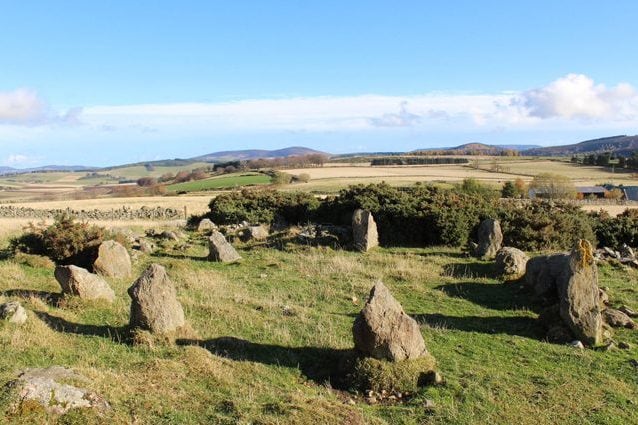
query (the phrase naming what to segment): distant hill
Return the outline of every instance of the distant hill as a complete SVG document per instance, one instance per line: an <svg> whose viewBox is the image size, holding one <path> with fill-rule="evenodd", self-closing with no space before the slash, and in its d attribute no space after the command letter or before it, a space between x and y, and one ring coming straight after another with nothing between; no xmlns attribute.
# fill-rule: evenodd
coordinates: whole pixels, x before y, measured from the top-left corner
<svg viewBox="0 0 638 425"><path fill-rule="evenodd" d="M239 160L264 159L281 158L293 156L301 156L313 154L328 155L327 153L303 147L289 147L284 149L272 150L246 150L226 151L216 152L192 158L189 159L193 161L214 162L221 162Z"/></svg>
<svg viewBox="0 0 638 425"><path fill-rule="evenodd" d="M633 152L638 151L638 136L631 136L621 135L584 141L576 144L530 149L522 152L522 155L531 156L570 156L576 154L587 154L594 153L611 152L617 155L626 156L630 156Z"/></svg>
<svg viewBox="0 0 638 425"><path fill-rule="evenodd" d="M411 154L436 155L434 154L445 155L501 155L506 151L516 151L525 150L520 148L524 146L526 150L529 145L491 145L480 143L468 143L454 147L438 148L432 148L420 149L410 152Z"/></svg>
<svg viewBox="0 0 638 425"><path fill-rule="evenodd" d="M21 169L14 168L12 167L0 166L0 175L15 174L20 174L38 172L50 172L81 171L93 171L98 169L96 167L78 166L50 165L45 166L31 168Z"/></svg>

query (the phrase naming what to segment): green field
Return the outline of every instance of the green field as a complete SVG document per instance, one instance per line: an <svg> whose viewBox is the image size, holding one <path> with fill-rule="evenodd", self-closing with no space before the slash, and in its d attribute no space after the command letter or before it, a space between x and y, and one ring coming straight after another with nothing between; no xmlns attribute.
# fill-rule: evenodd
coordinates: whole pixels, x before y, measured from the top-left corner
<svg viewBox="0 0 638 425"><path fill-rule="evenodd" d="M224 424L564 424L638 424L638 381L631 359L637 359L638 331L615 330L615 340L630 343L631 350L581 350L546 342L528 295L516 285L499 283L493 276L492 264L465 257L457 250L444 248L378 249L366 254L286 244L283 249L253 245L238 245L243 261L229 266L201 260L206 256L205 239L191 236L191 247L185 251L170 244L153 256L143 255L133 264L136 276L151 262L163 264L174 282L191 330L178 344L155 341L131 343L127 333L130 300L126 291L134 279L107 279L118 297L114 304L57 298L60 291L51 269L10 259L0 261L0 294L4 300L21 300L31 318L22 328L0 321L0 383L8 382L22 368L61 365L77 369L92 380L85 385L103 395L113 407L102 416L82 411L66 414L57 423ZM382 279L409 314L418 320L429 351L436 357L445 385L421 389L402 403L368 404L361 394L333 389L326 377L341 353L353 346L351 326L375 280ZM600 286L607 286L612 303L638 307L638 271L606 265L600 268ZM0 417L0 423L55 423L34 408ZM0 412L7 412L10 400L0 395ZM426 399L435 407L425 409Z"/></svg>
<svg viewBox="0 0 638 425"><path fill-rule="evenodd" d="M263 185L271 183L271 177L267 175L259 173L237 173L212 178L175 184L167 186L167 189L172 192L193 192L220 189L232 188L253 185Z"/></svg>

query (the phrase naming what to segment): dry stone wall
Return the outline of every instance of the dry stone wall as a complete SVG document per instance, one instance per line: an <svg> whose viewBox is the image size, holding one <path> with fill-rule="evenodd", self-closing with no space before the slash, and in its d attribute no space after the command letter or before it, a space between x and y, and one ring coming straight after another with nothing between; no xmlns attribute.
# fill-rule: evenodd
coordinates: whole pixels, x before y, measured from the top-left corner
<svg viewBox="0 0 638 425"><path fill-rule="evenodd" d="M91 210L57 209L39 209L35 208L10 206L0 206L0 217L5 218L53 219L57 216L64 214L70 215L81 220L172 220L184 218L184 210L172 208L152 207L130 208L125 206L116 209L104 210L95 209Z"/></svg>

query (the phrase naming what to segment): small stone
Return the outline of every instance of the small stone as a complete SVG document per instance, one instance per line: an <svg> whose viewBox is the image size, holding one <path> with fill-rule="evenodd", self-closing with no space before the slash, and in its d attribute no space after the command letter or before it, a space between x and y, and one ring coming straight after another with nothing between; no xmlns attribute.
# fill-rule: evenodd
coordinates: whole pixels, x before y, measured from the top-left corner
<svg viewBox="0 0 638 425"><path fill-rule="evenodd" d="M27 369L21 372L16 379L7 386L11 391L15 391L17 402L13 409L18 410L25 401L30 401L38 403L48 412L61 415L72 409L87 409L105 410L110 409L110 405L103 397L89 390L69 385L64 381L76 381L89 382L89 379L68 368L56 366L40 369Z"/></svg>
<svg viewBox="0 0 638 425"><path fill-rule="evenodd" d="M263 273L261 273L259 277L262 279L264 279L268 277L268 275Z"/></svg>
<svg viewBox="0 0 638 425"><path fill-rule="evenodd" d="M356 296L352 296L351 299L352 303L356 305L356 303L357 305L359 300Z"/></svg>
<svg viewBox="0 0 638 425"><path fill-rule="evenodd" d="M619 342L618 347L625 350L631 349L631 345L629 343L622 341L624 342Z"/></svg>
<svg viewBox="0 0 638 425"><path fill-rule="evenodd" d="M9 321L8 322L20 325L23 324L27 321L27 314L25 309L21 305L18 301L14 301L6 303L0 305L0 319Z"/></svg>
<svg viewBox="0 0 638 425"><path fill-rule="evenodd" d="M609 343L603 347L604 351L611 351L615 349L616 347L616 346L613 342L609 342Z"/></svg>
<svg viewBox="0 0 638 425"><path fill-rule="evenodd" d="M366 393L366 397L373 397L374 395L374 391L370 390L369 389Z"/></svg>
<svg viewBox="0 0 638 425"><path fill-rule="evenodd" d="M372 405L377 403L378 402L376 397L372 396L373 397L368 397L366 400L367 403Z"/></svg>
<svg viewBox="0 0 638 425"><path fill-rule="evenodd" d="M583 344L580 340L573 340L575 341L571 341L568 345L574 348L583 349L585 348Z"/></svg>
<svg viewBox="0 0 638 425"><path fill-rule="evenodd" d="M428 399L427 399L423 402L423 406L426 411L431 411L435 409L435 404L432 400Z"/></svg>
<svg viewBox="0 0 638 425"><path fill-rule="evenodd" d="M634 318L638 317L638 313L629 307L625 305L622 305L618 310L624 313L628 316Z"/></svg>
<svg viewBox="0 0 638 425"><path fill-rule="evenodd" d="M296 315L295 311L291 307L286 305L287 306L284 306L282 310L282 314L285 316L294 316Z"/></svg>
<svg viewBox="0 0 638 425"><path fill-rule="evenodd" d="M397 397L394 395L390 395L389 397L388 395L388 400L395 401L396 401Z"/></svg>
<svg viewBox="0 0 638 425"><path fill-rule="evenodd" d="M627 315L621 311L613 309L608 308L603 311L603 317L606 323L613 327L622 327L630 329L633 329L637 327L636 323Z"/></svg>
<svg viewBox="0 0 638 425"><path fill-rule="evenodd" d="M638 360L634 359L630 359L632 360L629 360L630 365L634 366L634 367L638 368Z"/></svg>
<svg viewBox="0 0 638 425"><path fill-rule="evenodd" d="M347 400L347 404L350 405L356 405L355 399L354 401L352 398L350 398Z"/></svg>

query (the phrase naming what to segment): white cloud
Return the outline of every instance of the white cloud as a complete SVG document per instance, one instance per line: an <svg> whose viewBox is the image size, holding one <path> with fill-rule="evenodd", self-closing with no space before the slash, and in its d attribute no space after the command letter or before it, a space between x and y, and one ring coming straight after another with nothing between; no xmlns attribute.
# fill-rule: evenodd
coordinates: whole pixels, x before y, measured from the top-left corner
<svg viewBox="0 0 638 425"><path fill-rule="evenodd" d="M46 105L38 96L34 91L26 89L18 89L8 92L0 92L0 123L17 124L34 124L41 120L46 113Z"/></svg>
<svg viewBox="0 0 638 425"><path fill-rule="evenodd" d="M581 74L569 74L566 76L558 79L544 87L530 90L523 93L518 101L527 111L528 115L543 119L552 118L598 120L605 119L616 120L635 120L638 113L638 96L635 89L627 83L622 83L608 89L604 84L597 84L590 78Z"/></svg>
<svg viewBox="0 0 638 425"><path fill-rule="evenodd" d="M18 165L26 163L30 161L30 159L28 156L20 154L11 154L5 159L5 163L9 165Z"/></svg>

